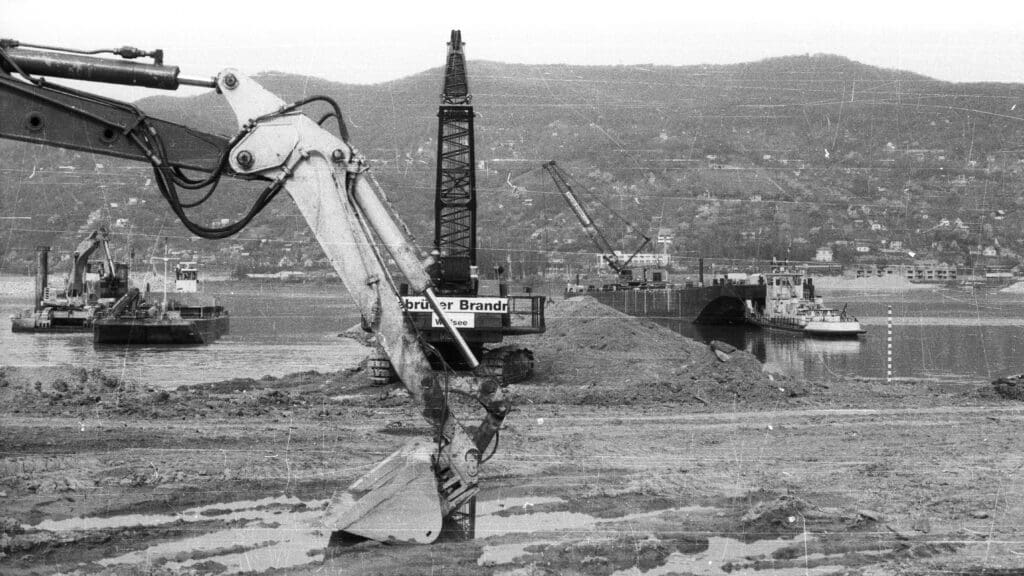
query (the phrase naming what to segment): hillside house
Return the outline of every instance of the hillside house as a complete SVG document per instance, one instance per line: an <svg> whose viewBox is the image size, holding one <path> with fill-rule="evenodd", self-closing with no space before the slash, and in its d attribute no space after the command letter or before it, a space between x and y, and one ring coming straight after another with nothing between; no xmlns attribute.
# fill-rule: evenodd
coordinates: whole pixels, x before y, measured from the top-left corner
<svg viewBox="0 0 1024 576"><path fill-rule="evenodd" d="M637 253L630 263L630 267L668 267L671 263L671 255L660 253ZM630 255L616 249L615 254L618 259L624 262ZM601 266L605 265L603 258L599 255L595 255Z"/></svg>
<svg viewBox="0 0 1024 576"><path fill-rule="evenodd" d="M667 249L667 245L672 244L674 239L674 231L670 228L662 227L658 229L656 243L665 246Z"/></svg>

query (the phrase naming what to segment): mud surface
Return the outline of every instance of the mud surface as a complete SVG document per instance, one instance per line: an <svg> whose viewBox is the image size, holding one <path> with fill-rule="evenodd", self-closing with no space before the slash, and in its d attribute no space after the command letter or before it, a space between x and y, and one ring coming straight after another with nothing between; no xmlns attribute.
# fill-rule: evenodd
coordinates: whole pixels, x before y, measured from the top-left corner
<svg viewBox="0 0 1024 576"><path fill-rule="evenodd" d="M724 356L654 324L628 317L585 298L551 303L548 334L522 340L538 357L538 377L514 387L515 408L501 434L497 454L483 466L475 540L420 546L329 546L331 531L319 523L330 497L406 441L430 433L401 389L373 387L362 370L214 383L165 391L71 367L0 369L0 574L321 574L789 574L1015 574L1024 569L1024 455L1020 449L1024 404L981 383L845 381L795 382L766 373L754 358L740 351ZM481 416L469 403L457 405L465 423Z"/></svg>

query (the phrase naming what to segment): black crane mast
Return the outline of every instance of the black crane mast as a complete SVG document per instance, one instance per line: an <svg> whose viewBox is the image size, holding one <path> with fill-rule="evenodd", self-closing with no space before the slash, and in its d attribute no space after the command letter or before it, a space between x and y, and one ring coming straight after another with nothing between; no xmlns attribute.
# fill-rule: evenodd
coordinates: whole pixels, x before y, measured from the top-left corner
<svg viewBox="0 0 1024 576"><path fill-rule="evenodd" d="M473 295L477 294L476 271L476 185L475 172L473 112L468 85L461 32L453 29L449 42L439 116L435 214L435 247L439 254L437 285L440 294Z"/></svg>

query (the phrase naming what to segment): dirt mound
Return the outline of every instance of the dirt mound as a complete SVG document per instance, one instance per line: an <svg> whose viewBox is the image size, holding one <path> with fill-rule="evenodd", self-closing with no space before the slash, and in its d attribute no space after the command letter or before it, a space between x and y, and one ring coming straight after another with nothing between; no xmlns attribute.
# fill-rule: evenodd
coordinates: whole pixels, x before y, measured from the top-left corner
<svg viewBox="0 0 1024 576"><path fill-rule="evenodd" d="M0 367L0 403L12 412L26 411L39 412L41 407L49 407L57 411L67 408L93 408L107 401L115 403L140 395L140 387L134 382L110 376L97 369L90 370L68 366L47 367ZM145 390L149 394L155 391Z"/></svg>
<svg viewBox="0 0 1024 576"><path fill-rule="evenodd" d="M869 511L856 511L833 507L825 507L814 505L795 495L781 495L769 499L758 501L745 512L740 519L740 529L734 536L738 539L747 542L770 538L789 537L808 530L817 533L844 533L874 525L879 514Z"/></svg>
<svg viewBox="0 0 1024 576"><path fill-rule="evenodd" d="M342 412L353 405L376 406L404 403L407 399L383 397L380 387L372 387L359 368L332 373L303 372L279 378L239 379L207 384L183 386L173 390L156 389L136 382L111 376L97 369L89 370L68 366L50 367L0 367L0 410L7 413L82 417L103 415L160 418L243 416L304 416L323 417Z"/></svg>
<svg viewBox="0 0 1024 576"><path fill-rule="evenodd" d="M739 402L759 404L773 404L805 392L792 381L765 373L761 363L749 353L741 351L715 353L709 346L683 336L651 321L622 313L585 296L551 302L546 309L547 330L544 334L523 338L520 343L532 349L537 359L537 375L532 381L539 386L516 386L514 393L536 402L614 405L653 402L712 404Z"/></svg>

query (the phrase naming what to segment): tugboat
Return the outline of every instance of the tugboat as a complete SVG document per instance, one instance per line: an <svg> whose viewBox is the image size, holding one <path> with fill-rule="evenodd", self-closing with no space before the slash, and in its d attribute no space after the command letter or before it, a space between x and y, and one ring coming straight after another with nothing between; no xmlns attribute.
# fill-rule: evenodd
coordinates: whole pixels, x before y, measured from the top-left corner
<svg viewBox="0 0 1024 576"><path fill-rule="evenodd" d="M132 289L113 306L108 314L96 319L93 324L94 344L152 345L173 344L207 344L229 332L229 314L211 298L198 293L198 271L195 262L186 262L175 267L175 294L169 299L167 291L167 263L170 258L158 258L164 261L165 274L163 297L161 302L150 303L137 289Z"/></svg>
<svg viewBox="0 0 1024 576"><path fill-rule="evenodd" d="M765 328L799 332L809 336L830 337L855 337L866 332L855 317L847 313L845 307L841 310L825 306L821 297L815 297L813 282L798 270L787 270L780 268L764 275L762 279L766 284L766 295L764 305L760 306L752 302L747 301L746 318L749 323Z"/></svg>
<svg viewBox="0 0 1024 576"><path fill-rule="evenodd" d="M26 310L11 318L13 332L87 332L92 330L92 324L96 316L128 291L128 265L113 261L108 243L108 231L101 226L80 243L72 255L72 270L63 290L57 290L49 286L49 246L38 246L37 251L37 267L33 309ZM100 261L90 261L90 257L101 247L104 258Z"/></svg>

